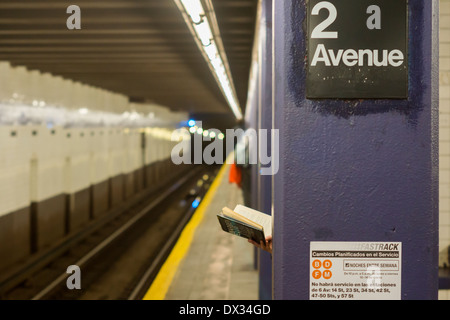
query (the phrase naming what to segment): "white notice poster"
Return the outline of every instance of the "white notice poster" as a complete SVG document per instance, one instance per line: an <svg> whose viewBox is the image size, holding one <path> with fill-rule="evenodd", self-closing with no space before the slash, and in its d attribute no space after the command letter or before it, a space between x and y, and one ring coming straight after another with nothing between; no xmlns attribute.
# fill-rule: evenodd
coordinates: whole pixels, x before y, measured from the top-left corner
<svg viewBox="0 0 450 320"><path fill-rule="evenodd" d="M401 300L401 242L310 242L310 300L324 299L331 300Z"/></svg>

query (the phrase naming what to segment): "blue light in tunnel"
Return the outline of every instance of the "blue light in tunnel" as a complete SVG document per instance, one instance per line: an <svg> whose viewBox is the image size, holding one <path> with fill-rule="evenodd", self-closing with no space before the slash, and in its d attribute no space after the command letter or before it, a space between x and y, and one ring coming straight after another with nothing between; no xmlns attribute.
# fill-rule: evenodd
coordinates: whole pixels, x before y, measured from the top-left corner
<svg viewBox="0 0 450 320"><path fill-rule="evenodd" d="M191 120L188 121L189 128L190 127L194 127L196 125L196 121L191 119Z"/></svg>
<svg viewBox="0 0 450 320"><path fill-rule="evenodd" d="M196 198L192 203L192 207L195 208L197 208L199 206L200 202L200 198Z"/></svg>

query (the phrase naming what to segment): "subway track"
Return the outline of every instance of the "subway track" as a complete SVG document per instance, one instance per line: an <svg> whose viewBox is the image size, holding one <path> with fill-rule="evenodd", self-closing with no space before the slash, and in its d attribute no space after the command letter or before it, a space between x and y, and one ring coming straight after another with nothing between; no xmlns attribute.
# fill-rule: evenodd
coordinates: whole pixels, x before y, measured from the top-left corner
<svg viewBox="0 0 450 320"><path fill-rule="evenodd" d="M133 300L142 298L177 239L183 228L189 220L195 210L194 200L201 201L217 173L219 168L202 166L188 172L172 185L125 210L96 230L75 241L63 252L57 255L49 262L34 272L23 277L21 281L2 294L2 299L9 300ZM68 289L67 282L71 274L67 273L67 268L73 265L79 266L81 273L81 289ZM15 276L20 278L20 274Z"/></svg>

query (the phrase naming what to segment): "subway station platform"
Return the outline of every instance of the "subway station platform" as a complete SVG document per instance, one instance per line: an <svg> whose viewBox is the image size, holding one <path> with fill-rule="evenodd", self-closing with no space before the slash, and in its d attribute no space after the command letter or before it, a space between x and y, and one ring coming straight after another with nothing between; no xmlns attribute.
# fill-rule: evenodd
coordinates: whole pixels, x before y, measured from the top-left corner
<svg viewBox="0 0 450 320"><path fill-rule="evenodd" d="M216 215L224 206L233 207L243 203L242 191L237 185L229 183L228 178L230 165L224 164L221 169L210 189L181 235L177 243L145 296L143 300L258 300L258 273L254 266L254 248L244 239L229 234L222 231L218 222Z"/></svg>

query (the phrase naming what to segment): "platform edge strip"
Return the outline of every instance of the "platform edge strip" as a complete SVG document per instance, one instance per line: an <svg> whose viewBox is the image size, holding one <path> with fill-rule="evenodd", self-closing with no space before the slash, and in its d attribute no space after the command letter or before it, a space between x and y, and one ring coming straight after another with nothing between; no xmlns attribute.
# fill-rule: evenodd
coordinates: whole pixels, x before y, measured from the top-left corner
<svg viewBox="0 0 450 320"><path fill-rule="evenodd" d="M221 168L216 178L202 201L188 224L186 225L173 249L144 297L143 300L164 300L167 292L171 284L179 265L187 253L190 247L196 230L203 219L206 210L209 206L216 192L218 187L222 181L229 162L226 162Z"/></svg>

